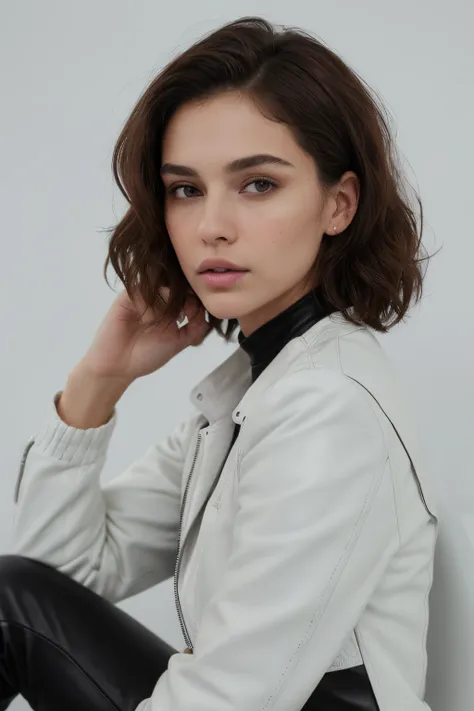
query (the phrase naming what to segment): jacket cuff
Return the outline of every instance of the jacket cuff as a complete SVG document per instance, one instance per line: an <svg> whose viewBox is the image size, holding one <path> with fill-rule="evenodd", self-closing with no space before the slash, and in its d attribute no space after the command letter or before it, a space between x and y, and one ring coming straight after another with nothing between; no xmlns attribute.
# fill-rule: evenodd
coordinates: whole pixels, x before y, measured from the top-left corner
<svg viewBox="0 0 474 711"><path fill-rule="evenodd" d="M115 408L109 421L100 427L83 430L67 425L59 416L57 409L57 403L63 391L56 392L50 407L49 417L43 427L34 435L30 437L24 449L17 477L14 493L14 502L18 503L20 485L22 480L29 451L33 445L43 454L77 465L90 464L105 456L114 430L117 422L117 413Z"/></svg>
<svg viewBox="0 0 474 711"><path fill-rule="evenodd" d="M68 425L60 418L57 408L58 401L63 391L58 391L54 396L50 411L50 416L40 431L32 438L36 447L49 456L78 464L90 464L105 454L110 442L117 420L117 413L115 408L109 421L100 427L83 430Z"/></svg>

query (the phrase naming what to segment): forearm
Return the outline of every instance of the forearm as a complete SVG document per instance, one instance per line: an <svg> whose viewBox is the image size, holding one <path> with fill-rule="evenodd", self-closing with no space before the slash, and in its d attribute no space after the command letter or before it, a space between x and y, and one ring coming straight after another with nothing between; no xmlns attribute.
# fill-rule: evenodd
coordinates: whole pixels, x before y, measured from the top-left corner
<svg viewBox="0 0 474 711"><path fill-rule="evenodd" d="M59 417L68 425L83 430L100 427L108 422L112 416L116 405L131 383L120 379L103 376L98 376L89 370L85 364L79 363L69 375L65 388L56 404Z"/></svg>

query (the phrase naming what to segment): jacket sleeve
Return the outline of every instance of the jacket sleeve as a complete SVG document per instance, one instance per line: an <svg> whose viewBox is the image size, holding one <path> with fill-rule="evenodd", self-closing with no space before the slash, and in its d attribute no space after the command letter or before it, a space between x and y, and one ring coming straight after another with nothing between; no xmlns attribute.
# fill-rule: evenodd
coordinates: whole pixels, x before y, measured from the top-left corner
<svg viewBox="0 0 474 711"><path fill-rule="evenodd" d="M103 487L99 481L117 418L115 409L111 419L101 427L82 430L67 425L60 419L56 407L59 391L54 398L49 418L41 430L29 440L24 455L15 493L13 552L49 564L114 603L172 576L175 562L180 509L182 471L189 437L193 428L193 418L180 424L162 443L150 446L144 455Z"/></svg>
<svg viewBox="0 0 474 711"><path fill-rule="evenodd" d="M148 700L141 703L139 711L299 711L332 663L355 626L399 544L395 506L385 436L366 390L341 374L318 370L297 372L281 378L243 423L240 441L241 451L233 545L225 573L203 612L192 655L174 654Z"/></svg>

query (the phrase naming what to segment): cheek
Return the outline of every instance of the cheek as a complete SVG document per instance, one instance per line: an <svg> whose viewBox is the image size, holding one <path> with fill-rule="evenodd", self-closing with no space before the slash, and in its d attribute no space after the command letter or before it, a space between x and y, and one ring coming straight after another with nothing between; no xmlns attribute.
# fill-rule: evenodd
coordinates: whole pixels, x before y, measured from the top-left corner
<svg viewBox="0 0 474 711"><path fill-rule="evenodd" d="M281 193L277 193L274 200L269 201L267 205L249 215L249 223L247 227L249 231L258 234L266 235L267 239L276 245L280 243L284 245L292 242L306 225L308 211L313 209L312 204L304 200L301 194L294 190L289 189Z"/></svg>
<svg viewBox="0 0 474 711"><path fill-rule="evenodd" d="M168 206L165 201L164 212L164 220L169 236L173 240L176 229L176 215L174 211Z"/></svg>
<svg viewBox="0 0 474 711"><path fill-rule="evenodd" d="M241 222L241 233L249 236L257 252L263 252L267 249L278 249L279 245L283 246L291 237L291 234L297 230L293 214L288 214L288 210L283 208L274 201L273 205L268 204L265 209L255 210L250 214L246 216L245 221Z"/></svg>
<svg viewBox="0 0 474 711"><path fill-rule="evenodd" d="M185 236L190 234L189 230L186 227L183 220L179 215L177 211L167 210L165 213L165 225L172 245L178 257L185 254L187 251L185 241Z"/></svg>

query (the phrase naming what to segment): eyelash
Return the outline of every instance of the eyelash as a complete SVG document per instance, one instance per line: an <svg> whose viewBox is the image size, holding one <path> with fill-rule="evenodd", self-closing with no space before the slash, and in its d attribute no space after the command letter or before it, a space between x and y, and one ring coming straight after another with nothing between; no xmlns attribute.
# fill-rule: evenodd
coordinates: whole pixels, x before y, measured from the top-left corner
<svg viewBox="0 0 474 711"><path fill-rule="evenodd" d="M263 177L254 178L243 186L245 188L254 183L261 182L270 184L274 188L279 188L278 184L273 180L262 176ZM185 187L189 187L194 188L194 186L186 184L182 184L174 186L167 191L170 195L175 196L176 191L181 188ZM266 192L260 193L256 192L255 194L266 195L274 191L272 190L267 190ZM176 198L179 200L188 200L193 198L186 197L184 198Z"/></svg>

